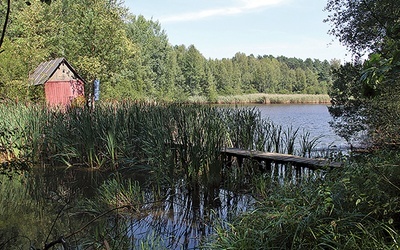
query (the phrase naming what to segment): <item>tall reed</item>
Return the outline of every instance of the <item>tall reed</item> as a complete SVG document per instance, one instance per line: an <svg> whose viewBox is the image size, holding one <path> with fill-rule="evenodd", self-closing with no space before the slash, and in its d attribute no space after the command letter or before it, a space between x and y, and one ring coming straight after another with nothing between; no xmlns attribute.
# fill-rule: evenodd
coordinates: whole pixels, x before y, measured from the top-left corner
<svg viewBox="0 0 400 250"><path fill-rule="evenodd" d="M201 183L207 186L217 187L221 179L222 162L220 150L226 147L235 147L244 149L266 151L291 154L298 152L303 155L310 154L310 150L317 144L317 140L309 138L309 134L299 135L299 129L285 128L261 117L260 111L256 109L234 108L223 108L192 104L162 104L124 102L120 103L98 104L95 110L77 107L64 110L50 109L42 106L9 104L0 106L1 127L4 132L0 136L0 150L9 158L15 157L35 159L42 159L51 163L72 166L88 166L94 168L146 168L154 174L156 184L173 183L178 178L184 177L191 183ZM297 138L302 149L295 150Z"/></svg>
<svg viewBox="0 0 400 250"><path fill-rule="evenodd" d="M227 128L228 141L227 146L251 150L256 150L270 152L293 154L301 154L305 156L306 154L318 145L320 137L314 138L310 138L310 133L304 130L303 134L299 133L299 128L295 128L291 126L287 127L275 124L271 121L267 119L263 119L259 110L255 109L244 108L222 109L223 119ZM297 145L303 146L300 148L296 148Z"/></svg>
<svg viewBox="0 0 400 250"><path fill-rule="evenodd" d="M38 106L24 105L8 102L0 105L0 154L2 154L5 159L9 161L13 159L19 160L24 159L32 161L37 160L36 156L39 155L42 150L41 146L43 142L44 128L44 121L46 120L47 112L43 107Z"/></svg>

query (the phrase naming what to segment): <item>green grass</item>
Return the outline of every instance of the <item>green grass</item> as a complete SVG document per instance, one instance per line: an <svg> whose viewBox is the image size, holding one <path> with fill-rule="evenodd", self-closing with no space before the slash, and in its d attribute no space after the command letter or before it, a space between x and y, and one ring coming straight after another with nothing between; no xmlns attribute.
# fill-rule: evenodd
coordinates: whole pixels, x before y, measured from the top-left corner
<svg viewBox="0 0 400 250"><path fill-rule="evenodd" d="M400 181L398 163L400 155L396 152L382 152L378 154L358 157L351 157L352 161L347 164L344 169L337 170L321 176L315 175L308 180L303 180L301 185L287 182L282 185L272 178L255 178L253 192L258 200L256 209L237 217L230 221L221 221L216 224L216 232L203 247L207 249L399 249L400 205L399 200Z"/></svg>

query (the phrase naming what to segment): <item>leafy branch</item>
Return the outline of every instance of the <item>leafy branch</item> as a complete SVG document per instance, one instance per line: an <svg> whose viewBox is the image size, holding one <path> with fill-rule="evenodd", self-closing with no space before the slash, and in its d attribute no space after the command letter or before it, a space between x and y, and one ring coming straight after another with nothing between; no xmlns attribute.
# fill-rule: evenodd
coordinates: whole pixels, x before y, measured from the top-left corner
<svg viewBox="0 0 400 250"><path fill-rule="evenodd" d="M0 39L0 53L4 52L4 49L1 49L1 47L3 43L5 35L8 22L9 18L10 11L11 5L11 0L7 0L7 9L5 19L3 26L2 33Z"/></svg>

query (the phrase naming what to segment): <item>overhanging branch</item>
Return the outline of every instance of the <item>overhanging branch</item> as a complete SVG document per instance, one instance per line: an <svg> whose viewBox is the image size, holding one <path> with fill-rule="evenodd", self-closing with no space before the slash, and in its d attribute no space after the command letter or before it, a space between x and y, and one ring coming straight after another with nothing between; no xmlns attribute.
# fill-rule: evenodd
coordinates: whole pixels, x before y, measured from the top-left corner
<svg viewBox="0 0 400 250"><path fill-rule="evenodd" d="M2 45L4 40L5 35L8 22L9 18L11 4L11 0L7 0L7 10L4 23L1 37L0 38L0 49ZM0 50L0 54L1 53L5 50Z"/></svg>

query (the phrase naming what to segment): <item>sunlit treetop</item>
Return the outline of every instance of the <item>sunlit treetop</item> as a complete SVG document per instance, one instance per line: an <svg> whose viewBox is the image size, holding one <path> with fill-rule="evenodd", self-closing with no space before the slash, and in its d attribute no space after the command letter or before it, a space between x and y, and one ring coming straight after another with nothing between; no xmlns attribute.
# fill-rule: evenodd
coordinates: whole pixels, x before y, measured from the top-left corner
<svg viewBox="0 0 400 250"><path fill-rule="evenodd" d="M338 38L341 43L348 47L351 52L358 56L361 56L369 52L380 52L395 41L400 41L400 1L396 0L328 0L325 10L330 13L324 21L330 23L332 28L329 31L330 34Z"/></svg>

